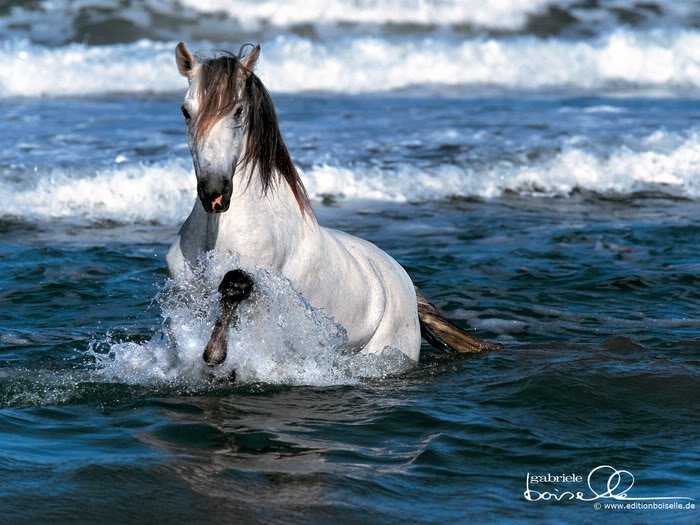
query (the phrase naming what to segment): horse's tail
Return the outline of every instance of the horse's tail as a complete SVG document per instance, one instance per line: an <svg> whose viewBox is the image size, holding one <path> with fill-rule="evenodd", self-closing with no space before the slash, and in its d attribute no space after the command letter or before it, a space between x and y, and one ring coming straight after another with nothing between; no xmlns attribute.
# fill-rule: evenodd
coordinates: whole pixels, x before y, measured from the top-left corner
<svg viewBox="0 0 700 525"><path fill-rule="evenodd" d="M421 334L431 345L444 350L462 353L467 353L501 349L503 345L486 342L468 333L454 325L443 316L434 305L425 298L416 287L417 306L420 324Z"/></svg>

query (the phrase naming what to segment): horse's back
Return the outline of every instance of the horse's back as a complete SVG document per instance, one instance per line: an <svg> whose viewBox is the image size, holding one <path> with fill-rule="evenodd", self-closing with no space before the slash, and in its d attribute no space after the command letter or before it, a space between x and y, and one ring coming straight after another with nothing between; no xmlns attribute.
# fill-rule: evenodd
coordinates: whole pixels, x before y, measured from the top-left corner
<svg viewBox="0 0 700 525"><path fill-rule="evenodd" d="M391 296L391 292L406 293L410 296L415 296L411 279L401 265L387 253L372 243L368 241L339 230L327 229L325 230L357 260L373 268L376 276L385 292Z"/></svg>
<svg viewBox="0 0 700 525"><path fill-rule="evenodd" d="M370 339L365 345L364 352L380 352L387 346L396 348L417 361L420 347L420 331L417 314L417 306L414 286L406 271L395 259L372 243L341 231L328 229L328 233L333 239L344 247L347 251L365 270L362 281L357 283L358 288L373 296L363 298L370 303L381 301L381 311L374 321L373 332Z"/></svg>

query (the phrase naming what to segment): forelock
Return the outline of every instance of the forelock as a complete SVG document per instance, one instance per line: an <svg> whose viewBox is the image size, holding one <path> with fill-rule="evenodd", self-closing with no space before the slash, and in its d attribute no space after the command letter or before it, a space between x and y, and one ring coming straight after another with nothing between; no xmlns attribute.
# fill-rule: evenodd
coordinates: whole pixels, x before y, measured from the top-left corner
<svg viewBox="0 0 700 525"><path fill-rule="evenodd" d="M197 90L195 94L199 104L199 108L193 123L195 140L199 141L203 139L214 124L234 109L242 94L242 90L238 85L244 85L243 81L245 77L244 68L237 57L230 53L225 53L220 56L202 61L197 76Z"/></svg>

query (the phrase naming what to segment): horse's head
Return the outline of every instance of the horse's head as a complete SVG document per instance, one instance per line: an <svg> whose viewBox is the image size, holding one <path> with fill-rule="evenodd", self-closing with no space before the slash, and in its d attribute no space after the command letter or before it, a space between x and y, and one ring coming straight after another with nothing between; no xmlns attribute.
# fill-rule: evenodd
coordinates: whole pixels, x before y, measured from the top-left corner
<svg viewBox="0 0 700 525"><path fill-rule="evenodd" d="M251 83L252 71L259 56L260 47L256 45L247 56L241 57L229 54L199 62L182 43L178 43L176 50L176 59L179 72L189 80L189 87L181 109L187 125L187 135L197 180L197 192L204 209L210 213L226 212L230 205L234 177L237 167L251 160L246 154Z"/></svg>
<svg viewBox="0 0 700 525"><path fill-rule="evenodd" d="M182 42L176 47L176 59L179 72L189 80L189 88L181 109L187 124L189 145L197 178L198 195L205 210L210 213L226 212L230 206L236 171L246 169L249 183L255 174L257 186L266 194L281 179L288 184L302 214L311 209L302 181L292 161L280 132L274 107L268 92L253 70L260 53L260 46L255 46L246 56L227 53L215 58L199 61L189 51Z"/></svg>

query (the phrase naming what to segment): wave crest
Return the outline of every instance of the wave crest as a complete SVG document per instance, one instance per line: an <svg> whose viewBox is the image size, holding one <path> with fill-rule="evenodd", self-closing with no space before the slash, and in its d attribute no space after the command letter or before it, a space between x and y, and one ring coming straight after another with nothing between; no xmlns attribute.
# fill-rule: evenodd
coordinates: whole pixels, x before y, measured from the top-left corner
<svg viewBox="0 0 700 525"><path fill-rule="evenodd" d="M465 165L440 164L432 168L419 168L408 163L383 168L361 165L348 166L316 165L304 171L303 178L310 195L316 198L334 196L343 198L401 202L433 200L455 196L495 198L507 193L541 196L567 196L578 190L602 193L629 194L652 189L673 196L700 198L700 131L693 129L686 133L657 132L607 152L594 152L575 144L565 145L560 152L534 163L503 162L478 168ZM195 201L195 178L188 158L150 164L123 164L92 174L55 170L40 177L32 185L0 182L0 199L5 203L0 217L29 217L37 221L64 218L90 223L108 220L123 223L154 223L176 225L185 219ZM26 177L34 180L37 175L33 172Z"/></svg>
<svg viewBox="0 0 700 525"><path fill-rule="evenodd" d="M651 89L669 93L696 93L700 88L700 33L691 31L655 31L639 32L618 30L594 40L581 41L545 40L532 37L455 39L451 38L430 38L389 40L377 37L350 38L327 43L285 34L264 43L259 73L270 89L277 92L319 91L357 93L405 89L423 85L440 87L462 94L475 87L486 86L509 90L571 89L596 92L616 91L637 92ZM76 44L58 48L43 47L24 41L6 42L0 49L0 56L6 72L0 80L3 96L57 96L125 92L161 92L184 91L187 82L177 73L173 57L174 43L160 43L143 40L133 44L95 47ZM212 44L192 44L192 49L210 49Z"/></svg>

